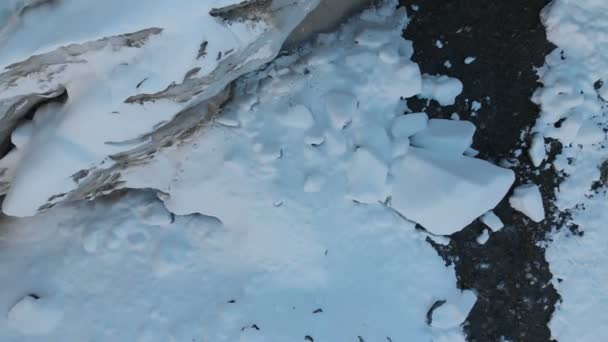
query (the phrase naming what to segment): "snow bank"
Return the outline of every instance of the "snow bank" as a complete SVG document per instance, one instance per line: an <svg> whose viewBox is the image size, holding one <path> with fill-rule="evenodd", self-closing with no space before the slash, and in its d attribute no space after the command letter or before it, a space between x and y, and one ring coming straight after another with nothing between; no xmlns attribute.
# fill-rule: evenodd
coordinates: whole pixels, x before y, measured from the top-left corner
<svg viewBox="0 0 608 342"><path fill-rule="evenodd" d="M542 12L542 20L546 27L548 39L558 47L545 58L545 65L539 72L543 87L538 89L533 99L542 109L534 129L541 134L557 136L563 146L561 153L553 162L553 167L565 176L556 193L555 204L559 211L568 213L571 219L553 233L545 253L553 276L553 285L559 292L561 299L550 323L552 337L560 341L594 341L608 334L608 316L605 309L608 304L608 298L601 293L608 278L605 265L608 261L608 255L605 248L608 236L605 232L606 212L605 170L606 146L605 128L608 123L606 103L608 91L608 23L606 19L608 2L599 0L586 0L576 1L554 0ZM569 228L577 228L578 234L573 234Z"/></svg>
<svg viewBox="0 0 608 342"><path fill-rule="evenodd" d="M463 86L461 82L458 79L449 77L444 75L432 75L424 74L422 77L422 91L419 97L432 100L436 100L441 106L453 105L457 96L462 92Z"/></svg>

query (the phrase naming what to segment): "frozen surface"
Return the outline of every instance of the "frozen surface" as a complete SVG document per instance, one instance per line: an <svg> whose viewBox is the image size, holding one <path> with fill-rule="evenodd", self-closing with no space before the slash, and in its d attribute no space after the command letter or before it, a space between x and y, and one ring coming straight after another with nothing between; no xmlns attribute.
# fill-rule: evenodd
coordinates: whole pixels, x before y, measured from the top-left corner
<svg viewBox="0 0 608 342"><path fill-rule="evenodd" d="M130 168L121 175L122 185L147 190L116 193L90 202L60 204L31 218L2 218L0 236L0 281L4 285L0 295L0 341L20 342L33 332L22 322L37 319L44 323L33 341L97 341L156 342L179 341L248 342L303 341L307 335L317 341L464 341L461 324L476 300L475 293L458 291L453 268L447 266L426 241L428 234L415 229L415 222L395 204L422 199L437 213L445 213L460 225L440 229L459 229L486 211L505 194L512 181L513 173L478 159L410 147L408 138L392 136L393 123L406 109L402 97L420 94L420 71L411 60L412 45L400 37L408 19L392 0L385 6L367 11L334 34L324 35L294 55L284 55L257 72L251 73L236 81L233 99L223 108L221 117L210 121L192 135L158 152L154 160ZM426 315L432 304L445 299L449 312L438 311L435 325L428 325ZM408 158L429 169L430 173L411 173L404 165ZM327 102L335 94L344 94L342 107ZM428 184L422 191L410 191L403 184ZM22 133L15 137L26 145L33 143Z"/></svg>
<svg viewBox="0 0 608 342"><path fill-rule="evenodd" d="M494 208L507 192L514 181L514 175L512 171L498 167L480 159L428 151L412 147L403 159L396 177L392 200L393 207L406 217L415 221L434 234L443 235L449 235L460 230L487 211Z"/></svg>
<svg viewBox="0 0 608 342"><path fill-rule="evenodd" d="M521 212L537 223L545 219L545 213L541 194L537 185L533 184L524 184L515 188L509 200L510 206Z"/></svg>

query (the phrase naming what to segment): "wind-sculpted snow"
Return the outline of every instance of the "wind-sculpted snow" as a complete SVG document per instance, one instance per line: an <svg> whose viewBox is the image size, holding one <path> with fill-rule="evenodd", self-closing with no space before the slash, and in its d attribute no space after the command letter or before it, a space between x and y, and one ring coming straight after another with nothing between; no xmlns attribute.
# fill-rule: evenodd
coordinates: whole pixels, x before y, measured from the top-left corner
<svg viewBox="0 0 608 342"><path fill-rule="evenodd" d="M10 1L0 6L0 67L0 123L6 123L0 133L5 151L12 147L7 136L19 125L27 125L30 134L21 146L16 146L1 160L0 193L7 194L2 210L11 215L30 215L65 198L78 198L91 192L79 187L84 182L94 192L110 190L120 176L120 170L145 161L159 149L200 128L220 103L227 98L228 85L238 77L257 68L275 57L289 34L317 4L319 0L262 0L239 3L227 0L209 1L187 0L167 6L165 1L131 0L127 9L120 0L101 1L62 0L58 1ZM62 102L39 106L60 95Z"/></svg>

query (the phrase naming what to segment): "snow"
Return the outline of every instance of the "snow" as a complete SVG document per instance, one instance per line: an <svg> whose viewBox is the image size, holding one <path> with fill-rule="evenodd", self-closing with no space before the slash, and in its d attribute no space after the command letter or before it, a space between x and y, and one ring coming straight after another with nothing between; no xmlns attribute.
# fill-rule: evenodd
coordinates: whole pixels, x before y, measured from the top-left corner
<svg viewBox="0 0 608 342"><path fill-rule="evenodd" d="M434 151L450 154L461 155L469 148L472 143L476 128L471 122L462 120L429 119L427 129L413 135L410 140L412 145L418 147Z"/></svg>
<svg viewBox="0 0 608 342"><path fill-rule="evenodd" d="M463 86L461 82L458 79L449 77L444 75L439 75L441 76L424 74L422 77L422 92L418 97L435 100L442 106L453 105L457 96L462 92Z"/></svg>
<svg viewBox="0 0 608 342"><path fill-rule="evenodd" d="M553 284L561 297L550 323L553 338L560 341L596 341L598 337L608 335L608 315L605 309L608 304L604 289L608 278L605 265L608 261L606 250L607 238L605 223L607 219L605 207L607 199L605 186L602 182L602 165L606 158L606 137L603 130L607 123L606 97L608 74L608 24L605 19L608 8L606 1L590 0L573 1L555 0L542 11L541 18L547 30L547 38L558 47L546 56L545 64L538 72L544 87L538 89L533 99L541 106L542 111L534 127L539 133L552 132L555 123L563 119L575 121L578 125L578 131L571 144L572 134L561 136L563 147L553 164L565 176L556 193L555 205L560 212L567 213L569 217L564 224L553 232L546 250L546 256L553 276ZM579 233L571 233L569 227L578 227ZM599 185L596 191L592 190L593 185Z"/></svg>
<svg viewBox="0 0 608 342"><path fill-rule="evenodd" d="M434 310L432 314L432 326L442 329L448 329L456 327L463 323L466 318L467 314L476 302L476 295L470 290L468 291L463 291L460 296L459 296L453 300L446 300L446 302Z"/></svg>
<svg viewBox="0 0 608 342"><path fill-rule="evenodd" d="M484 229L480 235L476 238L477 243L481 245L485 244L489 239L490 238L490 234L488 229Z"/></svg>
<svg viewBox="0 0 608 342"><path fill-rule="evenodd" d="M393 121L391 129L391 133L393 138L408 138L413 135L427 128L428 116L426 113L408 113L410 114L401 115L397 116Z"/></svg>
<svg viewBox="0 0 608 342"><path fill-rule="evenodd" d="M2 72L0 100L48 91L64 85L69 99L61 106L47 106L45 118L40 110L33 121L31 143L21 151L22 156L17 162L15 176L2 207L5 213L20 216L32 215L52 197L75 190L77 185L70 177L81 170L106 169L115 165L110 156L138 148L148 142L140 138L164 123L171 121L181 111L216 95L241 74L254 70L274 57L291 30L317 5L319 1L307 1L278 10L271 24L265 20L226 22L208 15L211 9L238 3L233 0L201 1L187 0L168 8L164 1L133 0L126 8L123 1L67 0L54 5L41 6L28 10L26 15L13 17L0 33L0 44L4 53L0 57L0 66L26 61ZM126 101L134 96L162 93L171 85L183 88L183 93L140 104ZM123 36L136 32L149 32L141 42L132 42ZM207 58L197 57L202 42L206 42ZM185 76L198 68L198 72L187 80ZM224 52L224 59L209 58ZM2 8L16 9L15 4ZM27 60L32 54L41 56ZM171 51L171 58L167 58L167 51Z"/></svg>
<svg viewBox="0 0 608 342"><path fill-rule="evenodd" d="M46 298L37 298L31 295L28 295L19 300L9 311L7 315L8 325L24 335L45 335L53 331L60 322L62 318L63 314L58 303Z"/></svg>
<svg viewBox="0 0 608 342"><path fill-rule="evenodd" d="M357 105L357 100L353 94L341 91L332 91L327 94L324 97L325 104L327 113L328 113L335 128L342 129L350 122L355 114Z"/></svg>
<svg viewBox="0 0 608 342"><path fill-rule="evenodd" d="M7 311L27 293L41 293L41 300L56 299L62 311L44 317L53 324L41 338L50 341L85 341L95 338L102 341L302 341L308 335L316 341L356 341L359 335L366 341L465 341L461 325L477 299L474 292L457 290L453 265L448 267L411 220L420 223L435 234L451 234L489 210L504 196L513 181L513 173L476 158L408 146L410 136L428 128L426 114L409 114L402 97L418 96L422 90L419 67L411 61L412 45L400 37L408 20L403 9L395 10L397 1L389 1L384 7L370 9L332 34L327 34L290 55L286 55L235 82L232 100L222 108L222 118L212 119L190 137L157 152L154 159L123 171L120 176L121 186L144 190L120 192L92 201L62 203L30 218L1 217L0 254L1 308ZM0 319L0 339L9 342L23 341L25 332ZM457 128L447 130L457 142L469 141L475 129L470 123L459 122ZM450 224L436 226L408 211L412 203ZM355 43L364 30L382 30L381 42ZM434 325L427 325L426 313L437 300L445 300L447 311L437 310ZM36 317L52 306L40 305L23 317ZM380 51L393 51L394 58L379 59ZM338 93L345 96L331 104Z"/></svg>
<svg viewBox="0 0 608 342"><path fill-rule="evenodd" d="M501 219L492 211L489 211L480 217L481 221L493 231L495 232L503 228L505 226L504 225Z"/></svg>
<svg viewBox="0 0 608 342"><path fill-rule="evenodd" d="M450 154L442 154L435 151L429 151L411 147L409 152L403 159L396 177L392 200L392 206L404 216L420 224L432 233L440 235L449 235L460 230L477 218L498 204L510 188L514 180L514 175L512 171L495 166L483 160Z"/></svg>

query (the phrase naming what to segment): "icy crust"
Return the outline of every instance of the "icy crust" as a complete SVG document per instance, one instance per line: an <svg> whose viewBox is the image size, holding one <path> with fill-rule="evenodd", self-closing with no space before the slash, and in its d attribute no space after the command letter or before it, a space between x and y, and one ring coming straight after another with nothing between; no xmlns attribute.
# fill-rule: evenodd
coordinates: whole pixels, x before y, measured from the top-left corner
<svg viewBox="0 0 608 342"><path fill-rule="evenodd" d="M77 341L156 342L179 341L254 342L305 341L305 335L323 341L357 341L359 335L367 341L410 341L464 341L461 324L476 300L475 293L458 291L453 268L447 267L414 226L381 205L360 207L331 196L312 202L286 198L282 192L274 195L285 200L282 205L261 199L250 199L259 211L257 219L236 226L205 215L172 216L152 193L143 192L68 206L59 205L32 218L14 219L3 218L0 236L0 262L3 290L0 295L0 340L5 342L40 341ZM438 300L446 300L445 307L436 310L431 327L427 323L427 311ZM238 208L234 206L232 216L240 216Z"/></svg>
<svg viewBox="0 0 608 342"><path fill-rule="evenodd" d="M30 1L12 2L3 6L5 16L0 18L0 46L3 52L0 58L0 123L10 128L8 132L0 132L0 144L6 144L10 131L32 106L27 104L37 97L62 89L68 96L64 105L47 108L34 115L31 144L11 151L10 162L3 163L4 175L15 175L14 179L2 176L3 192L9 191L2 210L11 215L32 215L42 207L48 207L80 186L70 176L115 166L116 156L135 154L145 147L149 155L162 147L158 140L150 139L151 133L195 115L190 110L221 93L231 81L273 59L291 30L318 4L317 0L292 2L284 1L252 1L249 6L211 11L236 3L228 0L208 1L187 0L168 7L164 1L134 0L125 9L123 1L66 0L62 1ZM122 167L128 167L137 158L123 158ZM196 121L172 137L178 139L183 130L196 129ZM112 184L102 183L96 186L101 188Z"/></svg>
<svg viewBox="0 0 608 342"><path fill-rule="evenodd" d="M606 141L605 130L608 124L606 102L608 95L608 2L600 0L585 0L577 1L555 0L543 10L541 17L547 29L547 38L557 45L557 49L547 56L545 65L539 72L543 86L535 94L533 100L540 104L542 111L535 128L539 135L559 140L563 146L562 152L553 161L552 166L566 176L557 190L555 204L561 212L567 212L571 217L561 229L555 231L547 248L546 256L553 274L553 284L561 296L561 301L550 322L550 327L554 338L560 341L596 341L599 336L608 336L608 316L605 310L608 300L603 289L608 277L605 266L608 261L606 225L608 218L606 212ZM544 159L544 148L537 147L534 154L539 165ZM569 228L582 233L574 235Z"/></svg>

